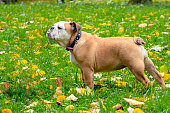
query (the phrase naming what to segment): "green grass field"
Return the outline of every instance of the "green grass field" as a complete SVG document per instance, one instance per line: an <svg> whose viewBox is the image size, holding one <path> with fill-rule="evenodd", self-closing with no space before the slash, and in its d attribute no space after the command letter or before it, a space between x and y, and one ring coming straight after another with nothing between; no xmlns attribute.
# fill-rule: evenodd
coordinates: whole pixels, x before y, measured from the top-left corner
<svg viewBox="0 0 170 113"><path fill-rule="evenodd" d="M94 102L100 102L95 108L100 110L101 113L120 113L127 112L129 107L135 109L134 113L142 113L140 110L146 113L170 113L170 101L169 88L165 89L156 89L160 85L155 81L152 87L146 88L138 82L137 83L135 78L127 68L109 73L99 73L102 74L101 78L95 76L93 81L97 84L95 90L91 91L94 94L88 95L89 91L82 92L82 95L77 93L76 87L80 88L84 88L84 84L80 77L80 70L71 63L69 59L69 52L65 50L65 48L60 47L53 41L47 39L46 34L47 30L55 23L59 21L74 21L78 23L82 26L82 30L90 33L99 35L101 37L124 36L139 36L143 38L146 43L145 47L148 51L150 57L159 71L165 75L163 77L166 84L170 84L169 64L170 60L169 54L170 40L169 35L170 23L169 19L170 15L170 7L156 3L152 5L126 5L126 3L92 3L76 2L63 4L51 3L46 3L34 2L36 3L2 4L0 6L0 112L6 113L9 112L17 113L32 110L36 113L48 112L46 113L77 112L81 113L84 111L89 112L94 111L94 107L90 104ZM144 105L133 106L126 102L123 98L135 99L136 100L144 103ZM66 100L64 99L72 94L77 97L78 101ZM120 103L121 105L120 111L112 107ZM121 82L119 83L111 79L113 76L122 78L116 80ZM61 86L59 77L62 79L62 85L61 90L56 90L57 87ZM67 105L73 105L74 109L66 110ZM154 81L147 72L146 74L151 81ZM58 106L57 101L61 101L62 106ZM32 103L32 107L25 107L31 104ZM103 103L99 100L102 99Z"/></svg>

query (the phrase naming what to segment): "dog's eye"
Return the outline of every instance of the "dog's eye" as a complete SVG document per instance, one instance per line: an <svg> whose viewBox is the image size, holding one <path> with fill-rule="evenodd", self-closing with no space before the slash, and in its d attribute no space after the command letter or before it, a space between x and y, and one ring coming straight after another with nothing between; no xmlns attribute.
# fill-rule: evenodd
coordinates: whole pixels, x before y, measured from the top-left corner
<svg viewBox="0 0 170 113"><path fill-rule="evenodd" d="M58 26L58 30L59 28L61 31L62 28Z"/></svg>

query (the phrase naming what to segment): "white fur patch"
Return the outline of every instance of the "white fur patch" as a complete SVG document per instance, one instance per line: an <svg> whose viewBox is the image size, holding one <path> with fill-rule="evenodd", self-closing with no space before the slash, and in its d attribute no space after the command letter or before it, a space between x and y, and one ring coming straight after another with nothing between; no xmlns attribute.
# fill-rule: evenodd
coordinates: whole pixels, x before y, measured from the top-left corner
<svg viewBox="0 0 170 113"><path fill-rule="evenodd" d="M51 39L52 39L56 41L60 46L65 47L66 47L69 40L71 36L71 34L69 34L66 32L64 24L68 22L61 21L59 22L54 24L53 28L54 26L54 29L53 30L49 30L49 31L51 35L52 36L48 38Z"/></svg>
<svg viewBox="0 0 170 113"><path fill-rule="evenodd" d="M140 47L142 52L144 56L144 58L148 57L147 52L144 48L143 46L138 46Z"/></svg>

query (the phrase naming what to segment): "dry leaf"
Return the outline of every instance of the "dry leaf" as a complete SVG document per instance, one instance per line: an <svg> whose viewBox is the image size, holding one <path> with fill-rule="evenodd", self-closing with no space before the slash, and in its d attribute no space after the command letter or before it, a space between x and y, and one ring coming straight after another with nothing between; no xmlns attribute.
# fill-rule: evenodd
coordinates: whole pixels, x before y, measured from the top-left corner
<svg viewBox="0 0 170 113"><path fill-rule="evenodd" d="M118 104L114 106L113 107L111 107L115 109L116 107L116 111L117 110L121 109L124 110L122 106L120 105L122 104Z"/></svg>
<svg viewBox="0 0 170 113"><path fill-rule="evenodd" d="M61 101L66 100L66 98L64 94L63 95L59 95L57 98L57 101Z"/></svg>
<svg viewBox="0 0 170 113"><path fill-rule="evenodd" d="M146 23L142 23L141 25L140 23L138 27L142 27L142 28L147 26L147 24Z"/></svg>
<svg viewBox="0 0 170 113"><path fill-rule="evenodd" d="M37 105L38 103L39 102L34 102L29 105L25 107L28 108L29 108Z"/></svg>
<svg viewBox="0 0 170 113"><path fill-rule="evenodd" d="M64 109L68 111L69 110L74 109L74 106L73 105L69 105Z"/></svg>
<svg viewBox="0 0 170 113"><path fill-rule="evenodd" d="M133 99L132 99L122 98L131 105L144 105L144 102L140 102Z"/></svg>
<svg viewBox="0 0 170 113"><path fill-rule="evenodd" d="M90 113L100 113L100 109L89 109Z"/></svg>
<svg viewBox="0 0 170 113"><path fill-rule="evenodd" d="M33 109L31 109L29 110L23 112L29 113L33 113Z"/></svg>
<svg viewBox="0 0 170 113"><path fill-rule="evenodd" d="M145 113L139 108L135 108L133 112L134 113Z"/></svg>
<svg viewBox="0 0 170 113"><path fill-rule="evenodd" d="M60 106L65 106L60 103L62 102L56 101L57 105Z"/></svg>
<svg viewBox="0 0 170 113"><path fill-rule="evenodd" d="M39 97L43 102L49 104L49 103L53 103L53 102L45 100Z"/></svg>
<svg viewBox="0 0 170 113"><path fill-rule="evenodd" d="M103 100L99 98L99 99L101 102L103 108L106 112L106 108L103 103Z"/></svg>
<svg viewBox="0 0 170 113"><path fill-rule="evenodd" d="M62 95L61 87L57 87L56 90L55 94L52 96L55 98L60 95Z"/></svg>
<svg viewBox="0 0 170 113"><path fill-rule="evenodd" d="M76 97L72 94L70 96L65 99L68 101L70 100L77 101L78 98Z"/></svg>
<svg viewBox="0 0 170 113"><path fill-rule="evenodd" d="M94 102L90 104L91 106L92 107L97 109L98 107L99 109L100 104L99 106L99 102Z"/></svg>
<svg viewBox="0 0 170 113"><path fill-rule="evenodd" d="M130 107L127 109L129 113L133 113L134 109Z"/></svg>
<svg viewBox="0 0 170 113"><path fill-rule="evenodd" d="M58 87L62 87L62 84L63 82L61 78L57 77L57 79L55 79L55 82L60 86Z"/></svg>

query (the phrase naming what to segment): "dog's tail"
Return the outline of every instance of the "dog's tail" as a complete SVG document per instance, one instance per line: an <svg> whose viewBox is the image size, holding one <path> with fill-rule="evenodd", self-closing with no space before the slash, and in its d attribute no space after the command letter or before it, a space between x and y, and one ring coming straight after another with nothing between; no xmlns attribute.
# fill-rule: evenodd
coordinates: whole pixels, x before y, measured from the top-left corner
<svg viewBox="0 0 170 113"><path fill-rule="evenodd" d="M142 38L138 37L134 37L136 38L133 38L133 41L136 43L134 44L140 45L144 45L145 43Z"/></svg>

